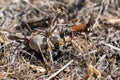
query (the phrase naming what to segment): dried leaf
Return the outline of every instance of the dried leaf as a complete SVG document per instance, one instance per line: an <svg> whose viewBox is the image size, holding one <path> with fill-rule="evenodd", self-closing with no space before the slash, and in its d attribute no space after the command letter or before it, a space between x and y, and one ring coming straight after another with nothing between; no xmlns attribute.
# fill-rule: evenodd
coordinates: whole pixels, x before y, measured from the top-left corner
<svg viewBox="0 0 120 80"><path fill-rule="evenodd" d="M91 80L91 78L94 78L95 79L95 78L97 79L101 77L101 74L100 71L97 70L90 62L90 65L88 66L87 74L85 74L83 78L84 80L87 80L89 78ZM94 76L94 75L96 75ZM96 76L96 77L95 77Z"/></svg>
<svg viewBox="0 0 120 80"><path fill-rule="evenodd" d="M23 34L21 33L16 33L15 36L19 38L25 38Z"/></svg>
<svg viewBox="0 0 120 80"><path fill-rule="evenodd" d="M88 73L92 74L91 75L95 74L97 77L97 78L101 77L101 74L91 63L88 67Z"/></svg>
<svg viewBox="0 0 120 80"><path fill-rule="evenodd" d="M44 73L46 70L46 69L40 66L31 65L31 69L32 68L40 72Z"/></svg>
<svg viewBox="0 0 120 80"><path fill-rule="evenodd" d="M112 24L120 24L120 19L109 19L108 22L110 22Z"/></svg>
<svg viewBox="0 0 120 80"><path fill-rule="evenodd" d="M100 79L101 75L100 71L98 71L93 65L93 71L95 75L96 73L98 79L99 77Z"/></svg>
<svg viewBox="0 0 120 80"><path fill-rule="evenodd" d="M78 31L85 31L86 25L84 24L78 24L80 25L73 26L71 29L71 31L75 32Z"/></svg>
<svg viewBox="0 0 120 80"><path fill-rule="evenodd" d="M5 75L5 73L4 72L0 72L0 80L4 79Z"/></svg>

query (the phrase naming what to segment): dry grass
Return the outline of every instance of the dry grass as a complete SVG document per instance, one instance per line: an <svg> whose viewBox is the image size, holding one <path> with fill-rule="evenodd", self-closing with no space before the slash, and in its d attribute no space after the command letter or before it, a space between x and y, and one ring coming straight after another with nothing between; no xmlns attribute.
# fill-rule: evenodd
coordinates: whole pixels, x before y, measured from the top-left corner
<svg viewBox="0 0 120 80"><path fill-rule="evenodd" d="M1 0L0 3L0 79L10 80L103 80L101 79L108 80L119 80L120 78L120 20L120 1L118 0L61 0ZM85 31L80 31L74 30L74 32L71 31L71 27L81 24L86 24ZM34 37L38 35L40 37Z"/></svg>

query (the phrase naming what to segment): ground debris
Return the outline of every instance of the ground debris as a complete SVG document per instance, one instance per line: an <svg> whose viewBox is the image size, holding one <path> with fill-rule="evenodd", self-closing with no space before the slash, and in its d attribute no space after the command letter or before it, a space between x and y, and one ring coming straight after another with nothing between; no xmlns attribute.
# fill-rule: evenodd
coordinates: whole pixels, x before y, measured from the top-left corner
<svg viewBox="0 0 120 80"><path fill-rule="evenodd" d="M119 65L120 67L120 8L120 0L15 0L1 0L0 3L0 79L6 79L4 80L11 79L18 79L40 80L50 79L57 80L82 80L80 79L86 80L90 79L93 80L97 79L99 80L103 79L114 80L119 80L120 76L119 74L120 70ZM65 67L68 63L70 66ZM51 74L56 73L53 75Z"/></svg>

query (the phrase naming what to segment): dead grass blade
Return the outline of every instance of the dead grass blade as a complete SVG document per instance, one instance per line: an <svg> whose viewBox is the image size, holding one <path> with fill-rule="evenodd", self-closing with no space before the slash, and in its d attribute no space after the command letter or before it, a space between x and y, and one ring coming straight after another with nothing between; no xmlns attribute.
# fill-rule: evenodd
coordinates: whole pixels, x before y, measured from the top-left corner
<svg viewBox="0 0 120 80"><path fill-rule="evenodd" d="M85 74L85 77L84 75L83 80L89 80L87 79L94 80L101 78L101 74L99 70L94 67L96 66L94 66L90 63L87 70L87 74Z"/></svg>

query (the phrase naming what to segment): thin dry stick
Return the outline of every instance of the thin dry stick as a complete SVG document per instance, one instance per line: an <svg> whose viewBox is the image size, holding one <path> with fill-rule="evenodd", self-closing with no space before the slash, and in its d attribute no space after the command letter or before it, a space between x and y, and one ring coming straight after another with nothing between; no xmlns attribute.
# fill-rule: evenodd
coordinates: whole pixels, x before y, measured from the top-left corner
<svg viewBox="0 0 120 80"><path fill-rule="evenodd" d="M51 27L50 33L53 33L57 27L56 25L58 24L55 22L54 22L56 18L56 16L55 16L52 21L51 24L50 29Z"/></svg>
<svg viewBox="0 0 120 80"><path fill-rule="evenodd" d="M101 43L103 44L116 50L120 51L120 48L116 47L106 43Z"/></svg>
<svg viewBox="0 0 120 80"><path fill-rule="evenodd" d="M102 65L104 58L105 60L106 55L106 54L102 56L97 62L95 66L97 66L97 68L100 68Z"/></svg>
<svg viewBox="0 0 120 80"><path fill-rule="evenodd" d="M32 31L30 27L27 22L24 22L27 27L28 28L31 33Z"/></svg>
<svg viewBox="0 0 120 80"><path fill-rule="evenodd" d="M79 45L73 40L70 41L78 48L80 52L84 52L83 51Z"/></svg>
<svg viewBox="0 0 120 80"><path fill-rule="evenodd" d="M84 56L96 53L97 51L98 50L94 50L92 51L91 51L87 53L83 54L83 56Z"/></svg>
<svg viewBox="0 0 120 80"><path fill-rule="evenodd" d="M32 4L28 1L24 0L24 1L32 7L37 10L43 14L47 14L45 13L38 8L34 5Z"/></svg>
<svg viewBox="0 0 120 80"><path fill-rule="evenodd" d="M7 55L8 64L7 69L6 76L5 74L4 79L6 79L9 73L11 64L9 55ZM10 64L9 65L9 63L10 63Z"/></svg>
<svg viewBox="0 0 120 80"><path fill-rule="evenodd" d="M33 55L35 54L30 54L30 53L24 50L21 50L19 51L25 54L27 54L31 56L31 60L33 58L38 59Z"/></svg>
<svg viewBox="0 0 120 80"><path fill-rule="evenodd" d="M93 26L94 29L100 17L104 7L102 6L104 6L103 2L105 1L103 0L102 1L102 2L100 10L98 16L95 21L94 25Z"/></svg>
<svg viewBox="0 0 120 80"><path fill-rule="evenodd" d="M50 9L51 7L53 11L54 9L49 0L45 0L47 4L49 7Z"/></svg>
<svg viewBox="0 0 120 80"><path fill-rule="evenodd" d="M53 60L52 53L52 47L50 46L50 42L48 40L48 45L49 49L48 47L50 54L50 59L52 64L53 64Z"/></svg>
<svg viewBox="0 0 120 80"><path fill-rule="evenodd" d="M12 42L6 42L4 45L0 46L0 50L3 46L4 47L12 43L18 43L14 41L10 41Z"/></svg>
<svg viewBox="0 0 120 80"><path fill-rule="evenodd" d="M6 66L8 67L7 69L6 76L5 74L4 79L6 79L9 73L10 69L10 65Z"/></svg>
<svg viewBox="0 0 120 80"><path fill-rule="evenodd" d="M51 79L61 72L62 71L74 61L72 60L70 61L64 66L52 75L45 80L50 80Z"/></svg>
<svg viewBox="0 0 120 80"><path fill-rule="evenodd" d="M41 53L41 55L45 63L48 65L48 63L44 55L40 46L39 45L39 50Z"/></svg>

